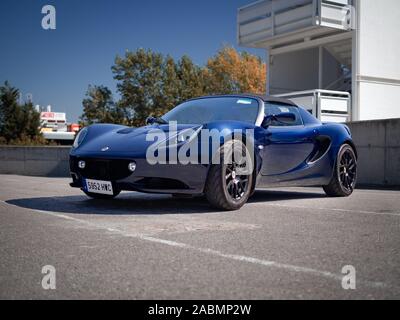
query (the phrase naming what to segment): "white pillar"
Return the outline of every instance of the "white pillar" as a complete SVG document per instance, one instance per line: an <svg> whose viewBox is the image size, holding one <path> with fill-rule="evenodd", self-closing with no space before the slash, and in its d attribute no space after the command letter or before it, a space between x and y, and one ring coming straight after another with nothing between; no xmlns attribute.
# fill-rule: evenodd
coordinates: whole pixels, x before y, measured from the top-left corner
<svg viewBox="0 0 400 320"><path fill-rule="evenodd" d="M360 17L360 8L358 0L354 0L354 4L356 12L355 16L357 20L355 24L355 29L351 31L352 33L352 90L351 113L351 121L356 121L360 119L359 93L359 81L358 77L359 73L359 61L360 57L359 50L359 34L360 23L359 25Z"/></svg>

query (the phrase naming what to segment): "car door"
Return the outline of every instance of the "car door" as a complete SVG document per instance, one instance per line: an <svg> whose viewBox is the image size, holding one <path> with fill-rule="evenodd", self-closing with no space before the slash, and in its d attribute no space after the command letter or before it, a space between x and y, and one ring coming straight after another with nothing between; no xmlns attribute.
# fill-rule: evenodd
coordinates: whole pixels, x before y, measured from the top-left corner
<svg viewBox="0 0 400 320"><path fill-rule="evenodd" d="M263 136L262 164L261 173L264 176L275 176L275 180L284 179L284 175L299 167L308 157L312 152L314 148L314 139L317 133L314 129L304 125L298 108L294 106L285 106L274 104L266 104L266 115L275 114L282 112L290 112L296 114L296 121L291 124L273 123L264 129Z"/></svg>

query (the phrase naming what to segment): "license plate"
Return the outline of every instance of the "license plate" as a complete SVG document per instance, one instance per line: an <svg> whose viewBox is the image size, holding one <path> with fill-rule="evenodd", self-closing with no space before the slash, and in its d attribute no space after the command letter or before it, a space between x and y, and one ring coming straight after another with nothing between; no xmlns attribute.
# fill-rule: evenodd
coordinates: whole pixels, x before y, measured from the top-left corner
<svg viewBox="0 0 400 320"><path fill-rule="evenodd" d="M85 183L86 189L88 192L102 194L109 195L113 195L113 190L112 183L109 181L94 180L90 179L85 179Z"/></svg>

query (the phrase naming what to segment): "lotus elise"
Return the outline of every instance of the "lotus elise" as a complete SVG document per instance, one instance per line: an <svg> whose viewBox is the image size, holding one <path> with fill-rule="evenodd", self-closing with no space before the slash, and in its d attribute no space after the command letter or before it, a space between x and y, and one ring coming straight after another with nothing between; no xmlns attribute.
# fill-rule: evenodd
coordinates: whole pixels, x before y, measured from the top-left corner
<svg viewBox="0 0 400 320"><path fill-rule="evenodd" d="M110 124L95 124L80 130L70 152L70 170L73 181L70 185L80 189L92 199L112 199L122 191L133 191L171 194L176 197L204 195L211 205L222 210L236 210L244 205L257 187L321 186L328 196L343 197L351 195L356 184L357 168L357 152L348 127L344 124L322 123L305 109L288 100L267 96L246 94L201 97L184 102L161 117L148 117L146 126L136 128ZM230 154L251 154L252 165L243 170L243 161L237 161ZM210 148L208 138L204 139L205 132L218 132L217 148ZM227 155L231 161L212 161ZM164 161L154 161L149 155L154 157L165 156ZM186 161L188 156L196 161ZM186 160L182 162L179 156L183 156ZM244 139L238 139L238 133ZM170 123L175 123L173 130ZM251 135L243 134L251 131Z"/></svg>

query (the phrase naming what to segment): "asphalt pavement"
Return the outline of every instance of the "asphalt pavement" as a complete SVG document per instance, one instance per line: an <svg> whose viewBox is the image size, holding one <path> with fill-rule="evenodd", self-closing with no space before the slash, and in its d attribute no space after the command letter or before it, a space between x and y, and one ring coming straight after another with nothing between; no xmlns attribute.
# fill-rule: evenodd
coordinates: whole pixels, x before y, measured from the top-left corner
<svg viewBox="0 0 400 320"><path fill-rule="evenodd" d="M400 299L400 192L384 190L357 190L350 198L327 198L321 188L259 189L242 209L232 212L222 212L212 209L203 198L175 199L168 195L156 195L131 192L122 194L114 200L91 200L78 190L69 187L69 179L0 175L0 299L326 299ZM43 266L53 266L55 271L55 289L43 289ZM355 269L350 282L342 280L347 275L345 265ZM355 283L355 289L343 289L345 283Z"/></svg>

